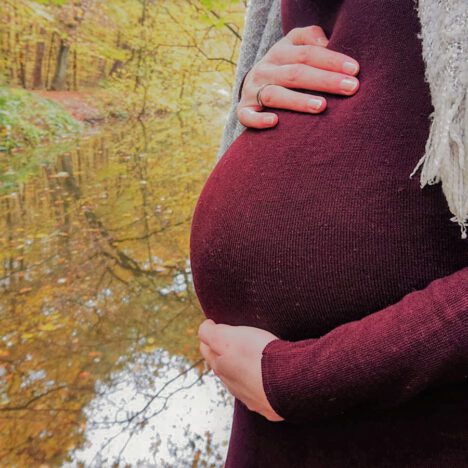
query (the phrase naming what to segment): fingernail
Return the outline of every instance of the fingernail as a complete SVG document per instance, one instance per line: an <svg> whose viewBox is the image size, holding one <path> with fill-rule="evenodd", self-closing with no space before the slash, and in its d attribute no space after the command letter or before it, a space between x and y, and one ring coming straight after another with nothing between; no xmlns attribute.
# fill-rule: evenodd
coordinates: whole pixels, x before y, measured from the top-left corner
<svg viewBox="0 0 468 468"><path fill-rule="evenodd" d="M268 124L273 124L275 120L275 117L273 116L268 116L264 117L264 122Z"/></svg>
<svg viewBox="0 0 468 468"><path fill-rule="evenodd" d="M346 73L354 75L358 71L358 67L357 64L354 63L349 61L345 61L343 64L342 69L344 73Z"/></svg>
<svg viewBox="0 0 468 468"><path fill-rule="evenodd" d="M327 39L320 37L322 38L317 38L317 43L322 46L326 46L327 45L329 41Z"/></svg>
<svg viewBox="0 0 468 468"><path fill-rule="evenodd" d="M314 110L319 110L322 105L322 100L314 98L312 98L308 100L308 106Z"/></svg>
<svg viewBox="0 0 468 468"><path fill-rule="evenodd" d="M358 81L356 79L346 78L342 80L340 84L340 87L342 90L351 92L355 90L356 89L358 85Z"/></svg>

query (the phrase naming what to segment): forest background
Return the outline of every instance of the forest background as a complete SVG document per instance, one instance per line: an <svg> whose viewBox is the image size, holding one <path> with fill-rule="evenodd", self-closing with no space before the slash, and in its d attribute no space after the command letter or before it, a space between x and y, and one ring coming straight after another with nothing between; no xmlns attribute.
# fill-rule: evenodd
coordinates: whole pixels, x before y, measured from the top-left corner
<svg viewBox="0 0 468 468"><path fill-rule="evenodd" d="M1 7L0 26L0 131L4 141L0 150L6 151L19 146L37 143L42 137L52 137L77 128L73 121L47 102L18 91L12 91L11 87L37 91L36 95L43 96L65 105L75 118L91 122L109 118L145 118L158 113L174 112L209 103L219 107L217 88L231 88L241 32L245 2L213 0L177 0L167 1L145 0L4 0ZM33 112L41 114L39 120L35 119Z"/></svg>
<svg viewBox="0 0 468 468"><path fill-rule="evenodd" d="M206 371L198 349L197 328L203 318L192 284L188 253L190 221L201 188L213 168L229 106L247 2L222 0L2 0L0 11L0 466L222 466L231 422L232 399Z"/></svg>

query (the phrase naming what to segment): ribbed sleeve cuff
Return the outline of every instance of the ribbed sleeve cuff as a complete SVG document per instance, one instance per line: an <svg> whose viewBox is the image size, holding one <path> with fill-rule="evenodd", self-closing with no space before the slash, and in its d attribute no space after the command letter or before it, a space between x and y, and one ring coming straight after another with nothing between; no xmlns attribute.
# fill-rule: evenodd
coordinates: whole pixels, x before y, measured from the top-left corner
<svg viewBox="0 0 468 468"><path fill-rule="evenodd" d="M401 301L355 321L342 324L321 337L292 342L278 338L268 343L262 351L261 367L264 390L271 407L285 420L293 423L309 422L342 415L354 411L387 409L398 405L433 385L466 381L468 370L468 267L453 274L436 280L425 289L407 294Z"/></svg>
<svg viewBox="0 0 468 468"><path fill-rule="evenodd" d="M306 416L302 419L297 412L296 404L298 397L297 392L301 390L296 386L297 378L300 379L300 375L296 375L297 371L297 362L301 353L302 348L313 345L313 343L319 339L311 339L295 342L284 340L278 338L269 342L263 349L261 363L262 378L265 394L271 406L275 411L278 414L288 422L303 422L311 419Z"/></svg>

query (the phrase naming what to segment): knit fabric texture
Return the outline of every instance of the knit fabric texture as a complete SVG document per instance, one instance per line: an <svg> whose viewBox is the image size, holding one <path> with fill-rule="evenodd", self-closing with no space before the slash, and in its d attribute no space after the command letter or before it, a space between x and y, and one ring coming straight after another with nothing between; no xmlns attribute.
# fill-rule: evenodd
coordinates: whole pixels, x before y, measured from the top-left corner
<svg viewBox="0 0 468 468"><path fill-rule="evenodd" d="M279 125L267 130L246 129L234 140L206 180L194 210L190 236L190 256L194 286L205 315L218 323L252 326L271 331L278 337L264 348L261 362L262 380L269 403L286 420L272 423L236 398L226 468L251 467L465 467L468 462L468 250L466 241L460 238L458 226L450 221L450 212L440 187L429 185L421 189L417 180L407 176L424 153L431 126L430 116L434 109L425 75L417 13L411 0L380 2L373 0L283 0L281 8L283 34L295 27L320 23L330 40L329 48L352 56L361 64L359 92L350 97L302 90L327 97L327 111L317 115L277 109Z"/></svg>
<svg viewBox="0 0 468 468"><path fill-rule="evenodd" d="M430 84L434 109L431 130L426 143L425 152L409 175L412 178L421 167L420 182L421 189L427 184L440 183L452 216L450 220L459 224L462 238L467 239L468 215L468 125L467 102L468 76L468 2L464 0L413 0L421 25L422 51L426 69L426 79ZM280 9L282 0L258 0L249 3L245 21L245 30L240 52L230 109L228 113L220 146L216 156L216 162L223 156L229 146L245 128L237 119L236 110L240 97L242 83L247 73L282 36Z"/></svg>
<svg viewBox="0 0 468 468"><path fill-rule="evenodd" d="M420 181L422 189L426 184L441 183L450 209L454 215L451 220L460 224L462 238L467 239L468 217L468 62L468 0L420 0L418 11L421 24L421 34L424 58L426 66L426 78L430 85L434 109L430 134L426 146L426 151L411 174L411 177L422 164Z"/></svg>

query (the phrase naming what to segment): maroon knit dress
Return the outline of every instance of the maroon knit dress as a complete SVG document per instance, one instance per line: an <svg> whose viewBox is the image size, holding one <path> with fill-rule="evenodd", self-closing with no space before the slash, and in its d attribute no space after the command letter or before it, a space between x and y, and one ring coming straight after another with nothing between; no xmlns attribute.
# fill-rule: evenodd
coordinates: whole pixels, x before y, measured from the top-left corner
<svg viewBox="0 0 468 468"><path fill-rule="evenodd" d="M271 406L286 420L272 423L236 399L226 468L275 467L468 467L468 241L461 239L459 226L452 221L440 184L419 188L419 172L410 180L409 175L424 152L432 106L422 60L418 18L413 0L378 1L374 0L282 0L283 33L295 27L319 23L330 40L328 48L353 56L360 64L360 91L350 97L308 91L328 97L328 110L317 115L274 109L279 116L278 126L266 130L246 129L230 146L207 179L193 213L190 243L191 264L195 289L206 316L221 324L248 325L268 330L279 337L264 348L262 359L262 379Z"/></svg>

